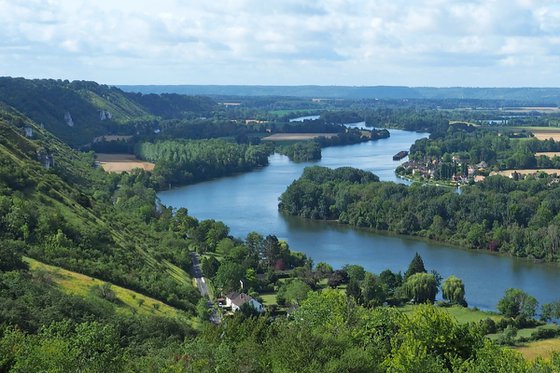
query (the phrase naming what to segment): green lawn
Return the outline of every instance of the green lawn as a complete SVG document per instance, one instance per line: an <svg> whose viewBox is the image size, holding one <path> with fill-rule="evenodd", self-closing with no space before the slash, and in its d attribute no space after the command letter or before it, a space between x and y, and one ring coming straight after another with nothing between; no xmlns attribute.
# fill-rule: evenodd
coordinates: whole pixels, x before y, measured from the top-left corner
<svg viewBox="0 0 560 373"><path fill-rule="evenodd" d="M269 306L275 304L277 304L276 299L276 294L274 293L267 293L265 294L260 294L258 295L262 298L264 306Z"/></svg>

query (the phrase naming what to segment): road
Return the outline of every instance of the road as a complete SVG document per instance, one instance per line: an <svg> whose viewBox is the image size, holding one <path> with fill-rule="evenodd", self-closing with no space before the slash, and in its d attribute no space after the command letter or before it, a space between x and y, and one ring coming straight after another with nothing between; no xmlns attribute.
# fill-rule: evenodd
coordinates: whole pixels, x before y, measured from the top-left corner
<svg viewBox="0 0 560 373"><path fill-rule="evenodd" d="M195 278L197 285L199 291L203 297L208 297L208 289L206 283L206 281L203 275L199 258L197 254L191 251L190 255L192 259L193 265L193 274Z"/></svg>
<svg viewBox="0 0 560 373"><path fill-rule="evenodd" d="M212 302L209 298L209 294L208 289L205 278L204 279L199 257L197 253L191 251L190 255L192 259L193 265L193 274L197 283L197 287L202 296L208 298L208 307L211 311L209 318L212 323L217 324L221 323L221 316L213 306Z"/></svg>

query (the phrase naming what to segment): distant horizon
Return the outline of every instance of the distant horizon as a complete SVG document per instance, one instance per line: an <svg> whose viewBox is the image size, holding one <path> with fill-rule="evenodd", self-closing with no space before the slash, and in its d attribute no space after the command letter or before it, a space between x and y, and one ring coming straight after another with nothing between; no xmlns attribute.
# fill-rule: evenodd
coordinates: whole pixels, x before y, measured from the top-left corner
<svg viewBox="0 0 560 373"><path fill-rule="evenodd" d="M560 86L451 86L433 86L423 85L425 86L405 85L377 84L367 85L355 85L333 84L228 84L214 83L202 84L180 83L172 83L168 84L162 83L146 84L142 83L136 84L113 84L97 82L97 83L111 86L122 87L147 86L206 86L229 87L233 86L246 87L333 87L356 88L373 88L377 87L400 88L417 88L440 89L452 89L456 88L467 89L560 89Z"/></svg>
<svg viewBox="0 0 560 373"><path fill-rule="evenodd" d="M33 78L52 76L70 80L89 80L111 85L288 85L440 87L507 88L545 88L560 87L560 5L546 0L505 0L471 2L454 0L395 0L391 2L349 0L341 1L285 0L267 3L255 0L208 2L194 2L129 0L93 2L81 0L61 0L54 2L0 2L0 70L3 74Z"/></svg>

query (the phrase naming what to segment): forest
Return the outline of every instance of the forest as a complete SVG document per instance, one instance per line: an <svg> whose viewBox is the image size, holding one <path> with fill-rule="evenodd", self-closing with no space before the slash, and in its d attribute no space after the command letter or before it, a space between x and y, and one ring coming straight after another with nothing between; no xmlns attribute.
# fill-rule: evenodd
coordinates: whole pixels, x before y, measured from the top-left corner
<svg viewBox="0 0 560 373"><path fill-rule="evenodd" d="M228 141L214 139L212 140L178 140L160 141L153 143L142 143L136 146L135 153L139 158L155 162L156 167L152 176L153 183L158 189L170 185L179 185L191 183L251 170L268 164L268 157L271 153L271 149L265 145L246 145Z"/></svg>
<svg viewBox="0 0 560 373"><path fill-rule="evenodd" d="M414 184L410 186L388 182L378 182L375 175L356 177L364 171L342 169L336 170L316 166L306 168L302 176L288 187L280 198L279 209L285 213L313 219L336 220L344 224L424 237L455 244L472 249L488 250L515 256L550 261L557 261L560 238L558 225L560 217L559 186L551 181L553 177L545 176L518 181L499 176L488 177L483 182L463 187L459 194L455 190L428 185Z"/></svg>

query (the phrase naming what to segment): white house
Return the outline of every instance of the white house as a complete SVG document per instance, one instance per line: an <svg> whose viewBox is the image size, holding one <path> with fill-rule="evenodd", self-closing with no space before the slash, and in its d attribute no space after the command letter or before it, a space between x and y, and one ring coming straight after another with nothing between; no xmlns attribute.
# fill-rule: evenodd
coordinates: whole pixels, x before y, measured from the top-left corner
<svg viewBox="0 0 560 373"><path fill-rule="evenodd" d="M247 294L234 292L227 295L225 299L225 307L231 307L232 312L235 312L239 310L243 304L247 303L257 311L257 312L262 313L265 311L263 305L259 302Z"/></svg>

